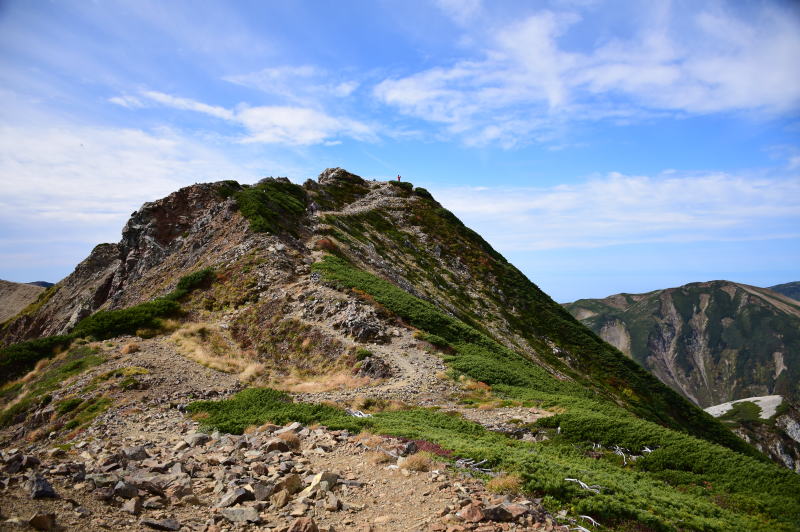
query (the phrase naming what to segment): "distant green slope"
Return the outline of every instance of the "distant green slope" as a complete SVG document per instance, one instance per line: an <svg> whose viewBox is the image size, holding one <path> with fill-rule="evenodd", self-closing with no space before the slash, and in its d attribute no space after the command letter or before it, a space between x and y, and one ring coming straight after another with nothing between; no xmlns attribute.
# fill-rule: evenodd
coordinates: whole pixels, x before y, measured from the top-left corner
<svg viewBox="0 0 800 532"><path fill-rule="evenodd" d="M796 282L791 282L768 287L768 289L779 293L796 300L800 301L800 281L794 281Z"/></svg>

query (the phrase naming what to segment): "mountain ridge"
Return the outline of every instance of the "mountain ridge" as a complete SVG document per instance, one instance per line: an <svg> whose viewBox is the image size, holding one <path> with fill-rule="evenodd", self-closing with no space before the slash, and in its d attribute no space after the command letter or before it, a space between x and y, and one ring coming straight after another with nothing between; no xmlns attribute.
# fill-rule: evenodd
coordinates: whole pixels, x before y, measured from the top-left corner
<svg viewBox="0 0 800 532"><path fill-rule="evenodd" d="M318 423L341 430L373 430L419 441L520 476L521 488L555 510L595 516L614 529L638 522L657 529L674 529L684 523L715 530L735 525L752 529L793 529L787 520L800 513L800 505L789 494L798 479L768 462L765 457L579 323L424 190L407 183L368 181L335 167L300 186L281 178L267 178L252 186L226 181L187 187L137 210L126 225L120 243L98 245L90 256L36 304L2 326L0 339L32 373L3 385L3 442L30 440L32 449L47 449L42 434L67 439L115 425L129 396L141 386L162 386L165 378L177 387L172 401L192 402L191 371L146 377L128 343L143 345L148 357L181 356L227 376L219 382L278 387L296 394L288 399L271 391L233 386L214 391L222 400L187 406L209 430L239 433L268 422ZM720 502L733 495L764 510L739 510ZM707 478L717 487L709 494L681 491ZM371 417L353 417L344 407L373 411ZM737 479L742 468L752 472L748 484ZM57 356L42 335L60 342ZM586 491L576 480L603 487Z"/></svg>

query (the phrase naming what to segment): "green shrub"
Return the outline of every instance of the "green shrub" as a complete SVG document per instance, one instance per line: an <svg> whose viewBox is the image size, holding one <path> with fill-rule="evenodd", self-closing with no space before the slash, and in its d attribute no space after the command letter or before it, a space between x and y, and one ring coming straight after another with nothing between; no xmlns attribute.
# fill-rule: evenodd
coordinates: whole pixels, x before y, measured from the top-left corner
<svg viewBox="0 0 800 532"><path fill-rule="evenodd" d="M238 191L242 190L242 187L237 181L233 180L226 180L221 182L217 186L216 191L221 198L226 199L233 195Z"/></svg>
<svg viewBox="0 0 800 532"><path fill-rule="evenodd" d="M215 273L214 268L208 267L188 275L181 278L173 291L164 298L177 301L184 297L194 290L200 288L205 288L209 286L214 279Z"/></svg>
<svg viewBox="0 0 800 532"><path fill-rule="evenodd" d="M410 193L413 189L413 184L409 182L390 180L389 183L394 186L399 188L406 193Z"/></svg>
<svg viewBox="0 0 800 532"><path fill-rule="evenodd" d="M456 318L445 313L433 304L418 298L389 282L355 267L342 257L327 256L312 266L328 282L341 289L357 289L368 294L384 307L421 330L440 345L448 344L456 353L446 355L445 360L451 368L474 379L495 386L500 385L507 386L506 393L519 397L528 389L541 394L561 394L566 397L592 397L597 402L609 402L608 388L598 388L595 382L558 380L540 366L518 352L510 350L482 332ZM627 400L628 410L644 418L681 430L691 430L693 434L762 460L764 456L734 435L711 416L694 406L661 383L637 364L596 338L575 348L597 357L589 374L596 376L599 382L613 383L613 390ZM594 335L563 311L578 331L589 336ZM625 395L625 391L631 392L632 399Z"/></svg>
<svg viewBox="0 0 800 532"><path fill-rule="evenodd" d="M75 397L67 399L60 402L56 408L59 415L63 415L72 411L76 409L84 401L79 397Z"/></svg>
<svg viewBox="0 0 800 532"><path fill-rule="evenodd" d="M254 186L243 189L234 193L239 210L243 216L249 220L251 230L255 232L277 233L281 232L296 233L298 221L305 213L308 199L305 190L298 185L276 181L265 181Z"/></svg>
<svg viewBox="0 0 800 532"><path fill-rule="evenodd" d="M75 340L82 337L91 337L98 340L102 340L126 334L133 335L138 333L156 335L161 328L161 318L177 315L180 311L180 306L177 301L196 289L207 286L214 280L214 269L206 268L181 278L172 292L163 297L121 310L100 311L80 321L69 334L41 338L17 343L0 349L0 384L19 378L31 370L39 360L51 357L57 349L65 349Z"/></svg>
<svg viewBox="0 0 800 532"><path fill-rule="evenodd" d="M420 197L430 200L434 200L433 196L424 188L420 187L416 187L414 190L414 194Z"/></svg>
<svg viewBox="0 0 800 532"><path fill-rule="evenodd" d="M158 299L120 310L99 311L80 321L70 334L74 337L91 337L98 340L124 335L135 335L139 329L158 329L161 325L160 318L176 315L180 310L180 305L172 299Z"/></svg>
<svg viewBox="0 0 800 532"><path fill-rule="evenodd" d="M743 401L732 404L732 408L719 417L718 419L722 421L732 421L738 423L761 423L765 421L760 418L762 408L755 403L750 401Z"/></svg>
<svg viewBox="0 0 800 532"><path fill-rule="evenodd" d="M355 353L356 359L357 361L361 361L365 359L366 358L373 356L373 353L369 350L365 348L357 348Z"/></svg>
<svg viewBox="0 0 800 532"><path fill-rule="evenodd" d="M41 338L18 343L0 349L0 383L8 382L24 375L32 369L40 359L51 357L56 349L62 349L68 346L73 339L72 335L60 335Z"/></svg>

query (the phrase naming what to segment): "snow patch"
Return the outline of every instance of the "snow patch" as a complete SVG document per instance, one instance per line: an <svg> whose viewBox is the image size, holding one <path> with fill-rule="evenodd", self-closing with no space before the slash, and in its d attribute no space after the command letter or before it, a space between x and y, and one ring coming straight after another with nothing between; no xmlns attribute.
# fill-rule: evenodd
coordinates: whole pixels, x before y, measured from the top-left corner
<svg viewBox="0 0 800 532"><path fill-rule="evenodd" d="M768 419L774 415L778 406L782 403L782 396L778 395L768 395L770 396L751 397L728 402L706 408L703 410L715 417L719 417L732 409L734 404L742 402L753 402L761 408L760 419Z"/></svg>

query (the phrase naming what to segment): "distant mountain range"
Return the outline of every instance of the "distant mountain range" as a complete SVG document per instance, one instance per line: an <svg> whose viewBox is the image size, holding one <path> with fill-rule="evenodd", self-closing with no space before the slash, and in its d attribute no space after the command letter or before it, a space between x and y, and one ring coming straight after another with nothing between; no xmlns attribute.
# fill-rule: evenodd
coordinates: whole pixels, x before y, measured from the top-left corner
<svg viewBox="0 0 800 532"><path fill-rule="evenodd" d="M23 309L35 301L46 288L43 284L33 283L18 283L2 280L0 280L0 324L13 317ZM45 283L51 286L53 284Z"/></svg>
<svg viewBox="0 0 800 532"><path fill-rule="evenodd" d="M564 305L572 314L600 336L648 369L662 381L701 407L706 407L741 398L778 394L795 399L800 393L800 302L775 291L727 281L712 281L685 285L641 294L616 294L603 299L585 299ZM798 286L800 283L789 283L780 287Z"/></svg>
<svg viewBox="0 0 800 532"><path fill-rule="evenodd" d="M44 281L36 281L27 283L25 284L28 284L45 288L49 288L55 284L50 282Z"/></svg>
<svg viewBox="0 0 800 532"><path fill-rule="evenodd" d="M770 290L774 291L796 300L800 301L800 281L794 281L796 282L791 282L777 285L769 287Z"/></svg>
<svg viewBox="0 0 800 532"><path fill-rule="evenodd" d="M587 299L564 305L572 314L604 339L647 368L663 382L716 416L741 437L789 468L800 473L800 349L800 302L789 297L798 295L800 282L787 283L767 289L725 281L714 281L687 285L641 294L618 294L602 299ZM764 408L764 401L770 402L770 408Z"/></svg>

